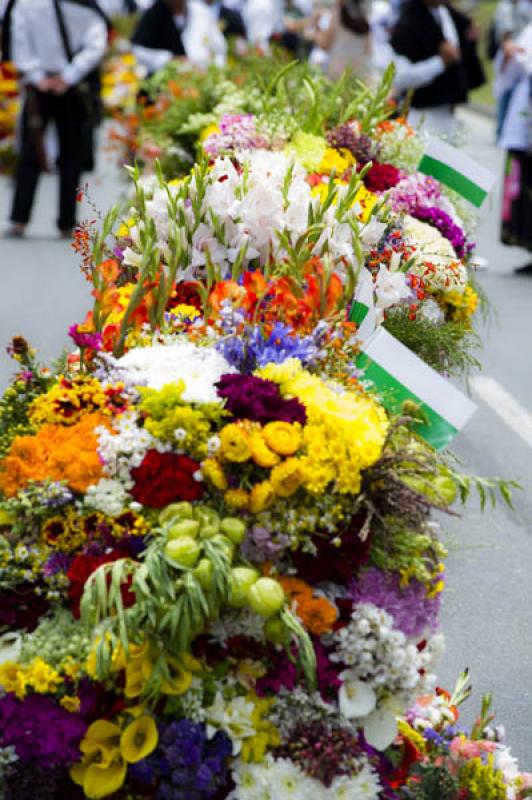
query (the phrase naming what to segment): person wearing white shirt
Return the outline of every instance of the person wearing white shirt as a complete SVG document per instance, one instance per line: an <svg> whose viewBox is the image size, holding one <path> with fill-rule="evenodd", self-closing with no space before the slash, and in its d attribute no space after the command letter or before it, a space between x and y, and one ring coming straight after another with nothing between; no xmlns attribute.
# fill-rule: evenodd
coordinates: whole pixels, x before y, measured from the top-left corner
<svg viewBox="0 0 532 800"><path fill-rule="evenodd" d="M470 18L442 0L410 0L402 6L390 39L393 60L397 71L395 82L396 89L400 92L412 91L412 108L410 120L414 125L424 120L428 130L451 137L455 127L454 113L456 106L467 101L469 91L485 82L485 76L476 51L477 30Z"/></svg>
<svg viewBox="0 0 532 800"><path fill-rule="evenodd" d="M22 135L11 216L10 236L22 236L30 217L40 172L47 168L43 139L47 123L54 122L59 142L59 212L57 224L61 233L68 237L75 225L76 199L84 163L89 157L88 147L92 142L91 128L97 111L95 101L86 81L96 70L104 56L107 44L107 27L105 16L93 0L15 0L4 23L10 56L22 77L25 94L21 131Z"/></svg>

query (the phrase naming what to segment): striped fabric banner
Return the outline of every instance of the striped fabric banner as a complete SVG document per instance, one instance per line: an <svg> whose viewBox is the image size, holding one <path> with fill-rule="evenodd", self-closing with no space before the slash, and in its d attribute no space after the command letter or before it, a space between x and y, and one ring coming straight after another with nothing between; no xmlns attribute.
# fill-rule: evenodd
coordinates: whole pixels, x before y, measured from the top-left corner
<svg viewBox="0 0 532 800"><path fill-rule="evenodd" d="M416 432L437 450L445 448L471 417L476 409L475 404L447 380L442 377L384 329L380 328L364 346L356 361L356 366L364 372L363 379L369 382L377 393L384 407L391 413L400 413L403 402L412 401L419 405L427 418L427 423L417 425Z"/></svg>
<svg viewBox="0 0 532 800"><path fill-rule="evenodd" d="M360 271L358 278L355 296L349 314L349 320L357 325L357 338L361 341L365 341L374 333L376 326L376 317L374 299L374 286L371 274L367 268L363 266Z"/></svg>
<svg viewBox="0 0 532 800"><path fill-rule="evenodd" d="M433 177L454 190L479 209L496 181L496 176L490 171L479 164L462 151L436 138L430 138L427 148L418 166L419 171Z"/></svg>

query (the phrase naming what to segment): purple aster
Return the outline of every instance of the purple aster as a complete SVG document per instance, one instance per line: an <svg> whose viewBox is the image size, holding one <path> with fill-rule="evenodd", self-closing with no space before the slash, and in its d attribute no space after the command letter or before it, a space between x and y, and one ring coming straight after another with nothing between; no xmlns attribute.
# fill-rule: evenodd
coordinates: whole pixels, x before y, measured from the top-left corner
<svg viewBox="0 0 532 800"><path fill-rule="evenodd" d="M227 374L217 383L218 395L226 400L226 408L238 419L249 419L265 424L272 421L298 422L304 425L306 421L306 410L301 402L295 398L287 400L282 397L278 385L271 381L248 375Z"/></svg>
<svg viewBox="0 0 532 800"><path fill-rule="evenodd" d="M43 575L47 578L55 575L60 572L67 572L72 560L70 556L60 552L53 552L49 557L46 562L43 569Z"/></svg>
<svg viewBox="0 0 532 800"><path fill-rule="evenodd" d="M48 697L36 694L30 695L24 700L18 700L10 693L0 699L0 746L14 746L21 761L31 764L41 769L66 768L80 759L79 745L87 729L87 723L80 715L64 710Z"/></svg>
<svg viewBox="0 0 532 800"><path fill-rule="evenodd" d="M435 631L438 626L438 618L440 606L440 596L429 597L423 584L412 579L407 586L401 587L398 573L385 572L372 567L360 574L358 578L349 585L349 597L355 603L372 603L376 606L385 610L393 617L395 626L402 631L405 635L414 637L422 635L426 630Z"/></svg>

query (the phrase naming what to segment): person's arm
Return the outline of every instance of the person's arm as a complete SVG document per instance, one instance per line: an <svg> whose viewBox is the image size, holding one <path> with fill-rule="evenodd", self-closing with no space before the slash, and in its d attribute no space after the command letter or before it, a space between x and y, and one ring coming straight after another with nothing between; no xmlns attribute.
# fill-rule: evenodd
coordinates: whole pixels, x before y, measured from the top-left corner
<svg viewBox="0 0 532 800"><path fill-rule="evenodd" d="M95 69L102 60L105 54L107 46L107 27L104 20L95 13L94 18L86 29L83 37L81 50L75 54L73 60L66 65L62 72L61 76L63 80L67 85L72 86L83 80L91 71Z"/></svg>
<svg viewBox="0 0 532 800"><path fill-rule="evenodd" d="M32 40L31 32L26 15L24 5L20 4L15 6L12 17L11 27L12 59L19 72L23 75L23 79L25 83L32 84L36 86L42 83L46 78L46 72L36 52L36 49Z"/></svg>
<svg viewBox="0 0 532 800"><path fill-rule="evenodd" d="M157 49L132 43L132 49L133 53L141 65L145 67L150 73L156 72L161 69L172 60L173 54L171 51L162 49Z"/></svg>

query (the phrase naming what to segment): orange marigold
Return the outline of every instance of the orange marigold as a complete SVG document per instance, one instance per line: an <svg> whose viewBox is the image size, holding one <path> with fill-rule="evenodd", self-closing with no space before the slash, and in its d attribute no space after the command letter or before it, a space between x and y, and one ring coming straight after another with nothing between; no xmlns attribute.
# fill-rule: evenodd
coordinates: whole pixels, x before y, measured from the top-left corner
<svg viewBox="0 0 532 800"><path fill-rule="evenodd" d="M279 577L278 580L287 596L291 598L295 606L296 613L304 626L310 633L320 636L330 632L333 628L337 618L337 609L331 602L324 597L314 595L312 587L305 582L297 578L285 577Z"/></svg>
<svg viewBox="0 0 532 800"><path fill-rule="evenodd" d="M106 424L105 417L97 412L85 416L77 423L69 427L53 424L44 424L35 435L20 436L15 438L7 455L0 463L0 489L8 497L12 497L31 481L65 481L73 491L84 493L90 485L97 483L102 475L102 467L97 451L97 439L95 428Z"/></svg>

